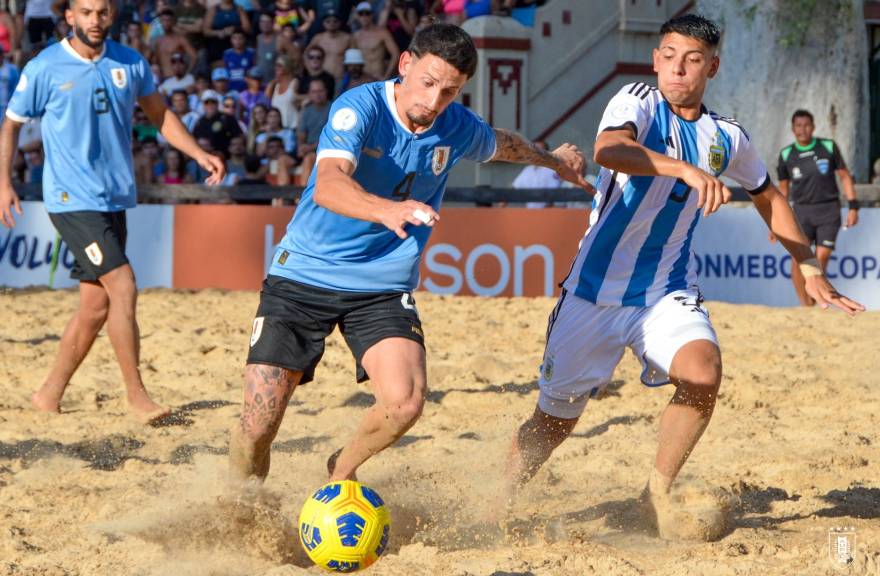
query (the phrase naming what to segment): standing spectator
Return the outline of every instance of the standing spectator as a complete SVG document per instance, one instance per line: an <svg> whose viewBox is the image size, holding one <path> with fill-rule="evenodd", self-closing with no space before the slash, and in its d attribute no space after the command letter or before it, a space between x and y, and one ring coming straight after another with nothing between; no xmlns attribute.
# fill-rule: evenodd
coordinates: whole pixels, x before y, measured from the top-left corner
<svg viewBox="0 0 880 576"><path fill-rule="evenodd" d="M8 10L4 9L0 9L0 48L4 54L10 54L14 60L15 56L19 49L18 35L14 21Z"/></svg>
<svg viewBox="0 0 880 576"><path fill-rule="evenodd" d="M268 139L266 152L268 168L268 172L265 177L267 184L274 186L285 186L291 184L291 172L295 166L295 162L293 158L285 153L283 142L281 138L274 136Z"/></svg>
<svg viewBox="0 0 880 576"><path fill-rule="evenodd" d="M378 23L380 27L387 27L394 38L400 52L404 51L408 48L417 27L422 12L419 0L386 0L385 5L380 15Z"/></svg>
<svg viewBox="0 0 880 576"><path fill-rule="evenodd" d="M265 131L256 137L256 153L261 156L266 155L266 144L268 140L273 137L281 138L284 144L285 153L290 154L295 154L297 141L294 131L284 127L281 123L281 116L280 111L276 108L270 108L267 114L267 123Z"/></svg>
<svg viewBox="0 0 880 576"><path fill-rule="evenodd" d="M305 107L300 115L299 122L296 134L297 138L297 144L296 153L302 164L302 183L307 182L316 159L316 152L320 134L328 118L330 107L329 95L324 82L319 79L313 79L309 85L309 104Z"/></svg>
<svg viewBox="0 0 880 576"><path fill-rule="evenodd" d="M356 48L346 50L344 59L345 71L340 88L340 94L352 88L371 82L379 80L364 73L364 59L360 50Z"/></svg>
<svg viewBox="0 0 880 576"><path fill-rule="evenodd" d="M229 75L229 87L236 92L240 92L246 89L245 73L255 64L255 53L253 49L246 46L247 38L245 34L242 30L236 30L233 34L231 40L232 47L226 50L223 55L224 65Z"/></svg>
<svg viewBox="0 0 880 576"><path fill-rule="evenodd" d="M319 46L311 46L306 51L305 68L296 85L296 102L300 109L309 101L309 88L313 80L320 80L324 83L328 97L332 97L335 93L335 80L333 76L324 70L324 50Z"/></svg>
<svg viewBox="0 0 880 576"><path fill-rule="evenodd" d="M265 131L267 123L268 107L262 104L258 104L253 107L248 125L246 145L247 153L252 155L256 153L256 140L259 135Z"/></svg>
<svg viewBox="0 0 880 576"><path fill-rule="evenodd" d="M275 33L273 16L269 13L264 13L259 16L258 24L259 28L259 33L256 38L256 64L260 69L264 81L268 82L274 79L274 64L279 51L279 34Z"/></svg>
<svg viewBox="0 0 880 576"><path fill-rule="evenodd" d="M195 87L195 80L191 74L187 72L187 64L185 55L181 53L175 53L170 57L171 73L159 86L159 90L166 98L170 98L173 92L180 90L187 92L193 91Z"/></svg>
<svg viewBox="0 0 880 576"><path fill-rule="evenodd" d="M388 29L377 25L374 20L374 14L369 1L361 1L356 8L356 16L361 28L353 34L353 46L360 50L364 61L363 65L367 75L379 79L385 79L391 77L396 71L400 52L393 37ZM346 89L342 87L341 92Z"/></svg>
<svg viewBox="0 0 880 576"><path fill-rule="evenodd" d="M540 166L536 166L530 165L523 168L512 184L513 188L522 189L559 188L563 182L556 171ZM542 201L537 202L526 202L526 208L544 208L553 205ZM535 141L534 143L537 148L546 151L550 149L545 141Z"/></svg>
<svg viewBox="0 0 880 576"><path fill-rule="evenodd" d="M6 51L0 48L0 110L1 118L5 118L5 111L10 99L18 84L20 76L20 72L17 66L8 60L6 56Z"/></svg>
<svg viewBox="0 0 880 576"><path fill-rule="evenodd" d="M52 0L27 0L24 16L24 22L27 29L29 41L32 48L42 48L45 44L53 35L55 23L55 16L52 10Z"/></svg>
<svg viewBox="0 0 880 576"><path fill-rule="evenodd" d="M273 22L274 30L280 33L283 28L288 25L292 26L296 33L306 35L313 22L314 16L314 12L309 12L300 5L299 0L276 0Z"/></svg>
<svg viewBox="0 0 880 576"><path fill-rule="evenodd" d="M248 35L252 29L246 12L240 7L235 5L232 0L220 0L219 4L212 5L207 11L203 21L203 35L205 36L208 62L213 63L222 59L225 51L231 47L231 38L236 30L241 29Z"/></svg>
<svg viewBox="0 0 880 576"><path fill-rule="evenodd" d="M140 23L136 22L131 22L126 26L125 45L137 51L147 59L149 62L152 56L152 52L147 44L144 40L143 33Z"/></svg>
<svg viewBox="0 0 880 576"><path fill-rule="evenodd" d="M212 150L227 153L230 139L234 136L242 133L240 126L235 118L227 114L221 113L219 107L220 97L216 92L206 91L202 96L204 115L197 122L193 130L193 135L197 138L207 138L211 140Z"/></svg>
<svg viewBox="0 0 880 576"><path fill-rule="evenodd" d="M202 49L204 45L203 27L206 10L199 0L179 0L175 9L176 25L179 31L185 34L191 46L198 51Z"/></svg>
<svg viewBox="0 0 880 576"><path fill-rule="evenodd" d="M246 81L247 87L245 91L240 94L240 101L242 108L242 119L245 124L249 123L250 113L254 106L258 104L262 104L267 106L271 105L271 101L261 89L261 70L257 67L253 67L246 73Z"/></svg>
<svg viewBox="0 0 880 576"><path fill-rule="evenodd" d="M296 107L295 94L297 80L294 75L292 59L285 55L279 55L275 62L276 71L274 80L269 83L266 89L266 95L270 100L271 106L276 108L280 111L282 118L282 125L286 128L296 128L298 111Z"/></svg>
<svg viewBox="0 0 880 576"><path fill-rule="evenodd" d="M816 245L816 256L824 272L835 245L837 234L841 225L840 192L837 185L836 176L841 180L848 203L847 227L857 226L859 207L852 178L845 163L838 145L834 140L813 137L815 127L812 114L805 110L796 110L792 116L791 127L797 141L781 150L777 168L780 192L793 203L794 213L807 239ZM791 278L802 306L812 306L815 302L805 291L805 280L798 266L792 265ZM777 240L771 232L770 242Z"/></svg>
<svg viewBox="0 0 880 576"><path fill-rule="evenodd" d="M341 30L342 22L338 13L331 11L326 13L323 20L324 31L315 35L309 44L307 50L314 47L321 47L324 52L324 59L323 68L334 77L337 82L342 79L344 52L352 44L352 38L350 34Z"/></svg>
<svg viewBox="0 0 880 576"><path fill-rule="evenodd" d="M199 118L198 114L190 110L188 98L186 91L179 89L171 93L171 103L172 111L178 116L188 132L192 133L194 129L195 125Z"/></svg>
<svg viewBox="0 0 880 576"><path fill-rule="evenodd" d="M164 33L156 41L155 47L161 69L162 76L167 78L174 74L172 63L172 58L175 54L184 53L188 56L190 65L187 71L192 71L197 60L197 53L184 34L179 31L176 26L176 17L174 11L170 8L166 8L160 14L160 19Z"/></svg>

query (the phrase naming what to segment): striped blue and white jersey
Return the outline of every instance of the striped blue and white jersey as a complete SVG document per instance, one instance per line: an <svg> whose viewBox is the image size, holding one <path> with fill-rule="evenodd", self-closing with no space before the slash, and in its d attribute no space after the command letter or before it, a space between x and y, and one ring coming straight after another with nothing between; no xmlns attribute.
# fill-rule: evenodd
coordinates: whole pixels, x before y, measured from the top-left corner
<svg viewBox="0 0 880 576"><path fill-rule="evenodd" d="M667 294L695 284L696 276L692 255L692 238L701 213L697 206L699 195L681 180L673 177L632 176L602 167L599 175L589 225L571 270L563 285L565 289L595 304L606 306L651 306ZM734 120L722 117L704 108L699 119L689 121L674 114L660 91L642 82L625 85L609 102L599 126L599 132L630 127L639 143L653 151L687 162L713 175L730 177L754 195L763 191L770 182L767 170L743 128Z"/></svg>

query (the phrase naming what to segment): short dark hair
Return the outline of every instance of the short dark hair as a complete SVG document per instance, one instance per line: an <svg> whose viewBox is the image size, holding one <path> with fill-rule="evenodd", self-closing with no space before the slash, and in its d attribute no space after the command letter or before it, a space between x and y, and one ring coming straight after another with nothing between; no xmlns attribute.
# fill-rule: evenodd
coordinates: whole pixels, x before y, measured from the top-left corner
<svg viewBox="0 0 880 576"><path fill-rule="evenodd" d="M809 118L811 123L815 124L813 115L807 110L803 109L797 109L793 114L791 118L792 125L797 117L804 117Z"/></svg>
<svg viewBox="0 0 880 576"><path fill-rule="evenodd" d="M699 14L686 14L669 19L661 26L660 33L661 37L670 33L676 33L685 36L695 38L705 43L710 47L717 47L721 39L722 31L715 22Z"/></svg>
<svg viewBox="0 0 880 576"><path fill-rule="evenodd" d="M457 25L439 23L428 26L416 33L407 50L419 59L427 54L435 55L454 67L469 78L473 76L476 70L477 60L477 51L471 36Z"/></svg>

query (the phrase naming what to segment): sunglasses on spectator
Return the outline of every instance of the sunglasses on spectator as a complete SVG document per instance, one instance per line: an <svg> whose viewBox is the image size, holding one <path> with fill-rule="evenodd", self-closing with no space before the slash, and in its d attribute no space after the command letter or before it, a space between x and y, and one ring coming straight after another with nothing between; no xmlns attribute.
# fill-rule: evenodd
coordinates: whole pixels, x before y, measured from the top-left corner
<svg viewBox="0 0 880 576"><path fill-rule="evenodd" d="M358 14L358 16L372 16L372 12L370 11L360 11L356 14Z"/></svg>

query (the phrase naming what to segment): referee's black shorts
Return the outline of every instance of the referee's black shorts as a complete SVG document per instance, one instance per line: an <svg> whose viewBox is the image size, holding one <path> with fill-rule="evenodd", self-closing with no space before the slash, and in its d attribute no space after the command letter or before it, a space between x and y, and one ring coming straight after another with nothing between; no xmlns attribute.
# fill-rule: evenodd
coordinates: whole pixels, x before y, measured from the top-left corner
<svg viewBox="0 0 880 576"><path fill-rule="evenodd" d="M831 250L835 249L837 235L841 227L841 208L840 201L834 201L816 204L794 204L793 209L797 219L804 233L810 242L814 243L817 247L821 246Z"/></svg>
<svg viewBox="0 0 880 576"><path fill-rule="evenodd" d="M266 364L304 373L299 383L307 383L314 378L315 369L324 352L325 340L337 325L356 360L357 382L370 379L361 362L366 351L381 340L396 337L412 340L424 347L424 338L421 324L412 295L407 292L353 292L330 290L300 283L270 274L264 281L250 341L247 364Z"/></svg>
<svg viewBox="0 0 880 576"><path fill-rule="evenodd" d="M71 278L82 281L96 282L102 276L130 262L125 255L127 233L125 210L116 212L78 211L49 214L51 221L75 258L75 263L71 271Z"/></svg>

